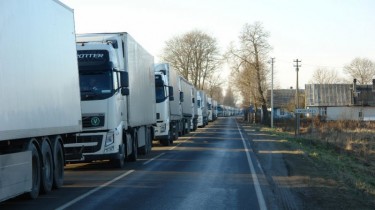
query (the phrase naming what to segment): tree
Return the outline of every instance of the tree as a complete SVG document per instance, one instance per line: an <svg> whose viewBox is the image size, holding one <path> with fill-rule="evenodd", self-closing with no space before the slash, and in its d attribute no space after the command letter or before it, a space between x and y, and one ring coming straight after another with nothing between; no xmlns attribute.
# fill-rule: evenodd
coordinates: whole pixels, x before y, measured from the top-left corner
<svg viewBox="0 0 375 210"><path fill-rule="evenodd" d="M162 59L172 65L180 74L194 85L197 89L208 89L207 80L211 79L221 62L219 54L218 45L216 39L199 30L195 30L182 35L174 37L166 42L166 45L163 51Z"/></svg>
<svg viewBox="0 0 375 210"><path fill-rule="evenodd" d="M309 82L312 84L337 84L343 82L343 79L341 78L336 70L332 69L331 70L326 68L317 68L313 73L312 77Z"/></svg>
<svg viewBox="0 0 375 210"><path fill-rule="evenodd" d="M350 64L345 66L344 68L344 72L349 75L352 79L357 79L358 84L368 84L372 83L372 79L374 78L375 74L375 67L374 63L370 60L366 58L355 58Z"/></svg>
<svg viewBox="0 0 375 210"><path fill-rule="evenodd" d="M220 103L222 103L223 99L223 93L222 95L223 89L222 90L223 81L220 79L220 75L213 75L208 81L208 87L206 90L208 95L212 97L212 98Z"/></svg>
<svg viewBox="0 0 375 210"><path fill-rule="evenodd" d="M231 88L232 87L228 87L228 88L225 95L223 100L223 104L229 106L234 107L235 105L235 100L233 92Z"/></svg>
<svg viewBox="0 0 375 210"><path fill-rule="evenodd" d="M244 99L251 103L257 107L261 106L263 114L262 122L265 123L268 116L266 96L266 91L269 86L268 78L270 74L270 70L267 67L267 60L269 60L268 54L271 49L271 47L268 42L269 33L264 30L262 25L259 21L252 24L245 24L239 38L239 47L232 45L229 48L228 52L226 53L226 57L231 64L231 68L234 75L234 83L235 85L242 95Z"/></svg>

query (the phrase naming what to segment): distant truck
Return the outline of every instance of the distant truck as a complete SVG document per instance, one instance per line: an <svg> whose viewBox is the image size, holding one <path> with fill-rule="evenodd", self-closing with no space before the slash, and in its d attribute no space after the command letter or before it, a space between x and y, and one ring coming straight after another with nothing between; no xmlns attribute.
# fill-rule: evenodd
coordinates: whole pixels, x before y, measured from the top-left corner
<svg viewBox="0 0 375 210"><path fill-rule="evenodd" d="M199 90L198 93L198 127L205 127L208 123L208 112L207 97L206 93L203 90Z"/></svg>
<svg viewBox="0 0 375 210"><path fill-rule="evenodd" d="M156 111L157 123L155 127L155 135L154 139L159 140L162 145L167 146L173 143L173 139L174 140L178 139L178 136L182 131L183 124L182 123L183 116L182 113L182 103L180 94L181 93L181 88L179 76L175 70L167 63L161 63L155 65L155 74L156 96Z"/></svg>
<svg viewBox="0 0 375 210"><path fill-rule="evenodd" d="M208 111L207 116L208 116L207 118L208 122L212 122L213 120L213 112L212 103L212 99L211 97L207 97L207 113Z"/></svg>
<svg viewBox="0 0 375 210"><path fill-rule="evenodd" d="M213 99L212 102L212 114L213 112L212 116L214 122L218 117L218 103L217 101Z"/></svg>
<svg viewBox="0 0 375 210"><path fill-rule="evenodd" d="M192 120L194 116L193 115L194 106L193 101L194 95L193 97L194 91L194 86L187 80L181 76L180 75L180 80L182 95L181 93L182 103L182 112L183 116L182 123L182 135L187 134L190 132L192 125L191 127Z"/></svg>
<svg viewBox="0 0 375 210"><path fill-rule="evenodd" d="M193 108L192 114L193 116L191 120L191 125L190 127L192 131L195 131L198 127L198 107L197 94L198 94L197 90L193 85L192 90L193 94L192 95L193 99L192 97L192 110Z"/></svg>
<svg viewBox="0 0 375 210"><path fill-rule="evenodd" d="M63 185L64 171L64 157L63 142L70 138L74 138L74 134L82 130L78 72L73 11L58 1L35 0L31 1L19 0L1 1L0 12L0 47L0 144L0 202L24 193L32 198L36 198L40 192L47 193L53 188L59 188Z"/></svg>
<svg viewBox="0 0 375 210"><path fill-rule="evenodd" d="M146 154L151 150L153 135L153 126L156 125L155 94L154 60L152 56L126 32L118 33L102 33L77 35L77 50L81 96L83 132L78 134L76 141L65 142L66 156L68 162L88 162L96 160L110 160L115 167L122 168L126 158L132 161L136 161L139 153Z"/></svg>

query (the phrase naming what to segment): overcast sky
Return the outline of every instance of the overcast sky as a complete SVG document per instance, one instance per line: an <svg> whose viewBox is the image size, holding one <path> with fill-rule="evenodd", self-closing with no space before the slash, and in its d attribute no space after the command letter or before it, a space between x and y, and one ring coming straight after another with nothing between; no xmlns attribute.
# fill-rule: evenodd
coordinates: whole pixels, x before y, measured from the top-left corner
<svg viewBox="0 0 375 210"><path fill-rule="evenodd" d="M312 72L319 67L325 67L342 72L343 66L347 65L356 57L368 58L375 62L375 1L371 0L243 0L60 0L75 11L75 25L77 33L101 32L128 32L145 48L155 57L155 62L159 62L159 58L166 41L175 36L197 29L203 31L217 39L222 53L226 50L230 42L236 42L244 24L259 21L263 23L264 29L270 33L269 42L274 49L269 55L275 58L275 79L280 88L296 87L296 73L293 60L297 59L302 60L299 76L300 89L311 79ZM227 77L229 70L223 67L223 78Z"/></svg>

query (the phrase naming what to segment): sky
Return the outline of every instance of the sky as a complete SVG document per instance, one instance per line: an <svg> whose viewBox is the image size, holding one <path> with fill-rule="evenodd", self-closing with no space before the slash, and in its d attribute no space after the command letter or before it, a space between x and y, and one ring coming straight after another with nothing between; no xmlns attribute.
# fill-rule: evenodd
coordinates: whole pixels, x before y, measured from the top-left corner
<svg viewBox="0 0 375 210"><path fill-rule="evenodd" d="M270 33L269 42L273 49L268 55L275 58L274 69L274 80L275 88L296 88L296 72L294 60L301 60L299 71L299 88L304 89L304 84L308 83L315 69L324 67L338 71L344 78L343 67L349 64L355 57L367 58L375 62L375 1L371 0L243 0L87 0L59 0L74 10L76 33L121 32L127 32L155 57L155 62L160 62L160 56L167 40L194 30L200 30L217 39L220 51L225 52L231 42L238 42L238 38L245 24L252 24L258 21L262 23L265 30ZM220 70L222 79L228 81L230 71L226 64Z"/></svg>

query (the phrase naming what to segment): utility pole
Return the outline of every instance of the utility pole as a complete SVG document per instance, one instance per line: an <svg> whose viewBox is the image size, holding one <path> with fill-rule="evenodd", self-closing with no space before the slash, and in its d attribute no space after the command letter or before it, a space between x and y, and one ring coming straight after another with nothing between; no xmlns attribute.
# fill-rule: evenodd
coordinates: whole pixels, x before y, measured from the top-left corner
<svg viewBox="0 0 375 210"><path fill-rule="evenodd" d="M298 81L299 79L298 75L299 71L299 67L301 67L301 65L299 64L301 61L297 59L293 61L297 64L295 64L294 67L296 67L296 109L300 108L299 107L299 85ZM296 115L296 125L295 136L299 136L300 132L300 114L295 113Z"/></svg>
<svg viewBox="0 0 375 210"><path fill-rule="evenodd" d="M273 128L274 127L273 122L274 124L273 120L274 122L274 111L273 96L273 80L274 64L274 59L276 58L271 58L271 128Z"/></svg>

